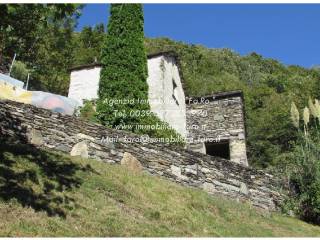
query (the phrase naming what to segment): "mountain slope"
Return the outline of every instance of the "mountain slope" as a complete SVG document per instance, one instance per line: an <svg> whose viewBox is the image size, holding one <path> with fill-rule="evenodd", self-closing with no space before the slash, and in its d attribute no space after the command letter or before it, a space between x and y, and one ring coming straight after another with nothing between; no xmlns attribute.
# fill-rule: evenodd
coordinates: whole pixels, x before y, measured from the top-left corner
<svg viewBox="0 0 320 240"><path fill-rule="evenodd" d="M199 45L187 44L166 38L153 38L145 40L145 45L148 53L173 50L178 54L181 64L181 69L183 73L184 87L187 95L195 96L208 95L216 92L240 89L244 92L247 139L247 146L249 161L249 165L261 168L276 166L287 160L289 154L292 150L293 141L296 139L297 133L290 120L290 107L292 100L301 108L308 104L308 98L320 98L320 73L319 69L308 69L298 66L287 66L276 60L272 59L266 58L254 52L248 55L243 56L230 49L215 49L209 48Z"/></svg>
<svg viewBox="0 0 320 240"><path fill-rule="evenodd" d="M140 236L320 236L320 227L313 226L293 218L258 211L243 203L239 203L217 196L213 197L199 190L180 186L163 179L142 173L132 173L121 166L111 165L92 160L73 158L58 153L41 151L30 146L1 144L0 149L0 215L2 219L0 223L0 236Z"/></svg>

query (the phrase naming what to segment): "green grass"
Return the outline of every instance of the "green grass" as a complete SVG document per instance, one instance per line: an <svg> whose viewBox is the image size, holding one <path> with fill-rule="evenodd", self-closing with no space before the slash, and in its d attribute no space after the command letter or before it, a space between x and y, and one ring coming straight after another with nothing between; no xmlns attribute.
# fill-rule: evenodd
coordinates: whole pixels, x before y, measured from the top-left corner
<svg viewBox="0 0 320 240"><path fill-rule="evenodd" d="M0 149L0 236L29 237L39 236L43 237L56 236L64 237L75 236L110 236L224 236L228 237L263 236L320 236L320 227L311 225L294 218L286 217L275 213L271 214L257 210L244 203L240 203L217 196L213 197L199 190L184 187L160 178L142 173L133 173L118 165L110 165L93 160L74 158L52 152L41 151L25 145L7 145L1 144Z"/></svg>

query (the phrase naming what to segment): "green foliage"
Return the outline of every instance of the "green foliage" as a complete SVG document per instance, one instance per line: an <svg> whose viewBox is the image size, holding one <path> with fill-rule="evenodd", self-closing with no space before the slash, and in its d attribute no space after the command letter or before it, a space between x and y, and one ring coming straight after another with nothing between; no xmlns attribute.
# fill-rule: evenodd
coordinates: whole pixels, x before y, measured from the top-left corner
<svg viewBox="0 0 320 240"><path fill-rule="evenodd" d="M44 34L51 30L47 27L60 22L60 26L69 22L72 22L79 17L81 6L76 4L1 4L0 7L1 18L0 27L0 61L3 56L13 58L14 53L16 53L21 61L26 62L33 62L37 56L38 44L45 38Z"/></svg>
<svg viewBox="0 0 320 240"><path fill-rule="evenodd" d="M80 110L80 117L86 120L94 122L98 122L97 117L96 119L96 115L95 104L91 101L85 101L83 106Z"/></svg>
<svg viewBox="0 0 320 240"><path fill-rule="evenodd" d="M88 64L101 61L101 50L105 35L104 26L103 24L98 24L93 28L88 26L84 27L80 33L74 33L74 40L75 46L74 51L75 53L73 65L76 66Z"/></svg>
<svg viewBox="0 0 320 240"><path fill-rule="evenodd" d="M12 69L11 74L10 74L12 77L22 81L26 81L29 71L24 63L19 61L16 61L13 66Z"/></svg>
<svg viewBox="0 0 320 240"><path fill-rule="evenodd" d="M319 152L320 144L320 139L311 139L304 137L302 142L296 146L293 152L292 159L292 172L290 172L290 182L292 190L291 199L294 203L294 207L293 210L304 220L318 224L320 224L320 150Z"/></svg>
<svg viewBox="0 0 320 240"><path fill-rule="evenodd" d="M306 104L309 96L319 97L320 93L320 72L316 69L307 69L297 66L286 66L275 60L264 58L256 53L253 53L246 56L242 56L229 49L209 49L200 45L190 45L164 38L157 38L155 39L145 39L146 48L148 53L173 50L179 55L187 95L196 96L207 95L215 92L239 89L244 92L247 139L247 147L250 165L263 168L277 165L281 155L286 155L292 150L293 142L297 137L297 133L290 122L289 115L290 104L293 99L299 104Z"/></svg>
<svg viewBox="0 0 320 240"><path fill-rule="evenodd" d="M68 88L69 77L68 68L71 67L73 59L73 48L72 44L73 36L73 31L81 11L82 5L76 4L0 4L0 11L1 18L0 27L0 64L6 66L10 64L15 53L18 60L24 62L31 71L30 88L32 89L48 91L65 95Z"/></svg>
<svg viewBox="0 0 320 240"><path fill-rule="evenodd" d="M112 4L110 12L111 13L108 25L108 33L103 48L101 61L102 65L99 88L99 99L97 106L98 117L106 126L114 127L120 124L131 123L129 124L139 123L140 119L138 111L148 111L150 108L148 102L148 86L146 81L147 77L147 60L143 42L144 41L143 22L143 12L141 4ZM134 101L133 103L123 104L116 104L112 106L105 101L109 99ZM115 116L118 111L121 115ZM137 114L132 112L137 110Z"/></svg>
<svg viewBox="0 0 320 240"><path fill-rule="evenodd" d="M82 6L74 4L69 5L67 4L59 7L55 6L49 15L49 19L51 18L56 19L45 26L47 27L40 32L43 36L39 41L37 47L38 51L38 55L32 66L33 67L32 80L30 81L32 89L39 89L63 95L67 95L68 91L70 74L69 73L69 69L73 64L75 51L74 50L75 43L73 40L73 32Z"/></svg>
<svg viewBox="0 0 320 240"><path fill-rule="evenodd" d="M172 137L177 139L179 135L172 129L160 130L162 129L136 129L137 125L167 125L159 120L150 110L148 99L147 68L147 59L144 45L143 18L142 4L112 4L110 18L108 26L108 31L103 48L101 61L102 67L100 75L99 92L99 99L97 103L97 116L101 123L109 127L117 128L121 125L129 125L133 126L132 131L141 134L146 134L152 137L162 138L163 137ZM120 101L120 103L110 104L110 100Z"/></svg>
<svg viewBox="0 0 320 240"><path fill-rule="evenodd" d="M294 122L294 125L298 126L299 137L293 150L290 155L288 155L287 160L284 164L287 170L288 180L291 192L287 201L287 210L289 209L295 212L295 214L304 220L318 224L320 224L320 144L319 124L320 112L320 106L316 104L315 109L311 100L310 105L314 110L311 111L313 117L310 122L310 117L308 113L309 107L305 108L303 116L304 125L302 129ZM295 114L293 110L291 114Z"/></svg>

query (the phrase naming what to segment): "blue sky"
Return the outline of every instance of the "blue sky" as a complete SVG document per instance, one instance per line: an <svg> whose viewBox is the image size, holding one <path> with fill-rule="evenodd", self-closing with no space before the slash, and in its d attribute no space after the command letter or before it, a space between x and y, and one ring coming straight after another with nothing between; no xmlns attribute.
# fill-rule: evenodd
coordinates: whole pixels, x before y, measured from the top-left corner
<svg viewBox="0 0 320 240"><path fill-rule="evenodd" d="M294 64L309 67L320 64L320 4L299 4L295 5L291 4L271 4L267 5L263 4L144 4L145 24L145 35L148 37L168 37L174 40L182 41L187 43L200 44L212 48L230 48L243 55L247 54L251 52L256 52L266 57L274 58L285 64ZM107 23L109 14L109 4L88 4L83 10L83 14L79 20L78 30L87 25L93 26L98 23Z"/></svg>

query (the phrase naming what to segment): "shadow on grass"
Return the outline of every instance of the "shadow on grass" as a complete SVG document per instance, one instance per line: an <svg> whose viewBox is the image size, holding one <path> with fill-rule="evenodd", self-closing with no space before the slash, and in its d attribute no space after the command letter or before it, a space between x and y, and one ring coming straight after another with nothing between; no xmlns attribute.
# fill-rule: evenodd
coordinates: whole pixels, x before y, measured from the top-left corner
<svg viewBox="0 0 320 240"><path fill-rule="evenodd" d="M0 138L0 198L6 201L15 199L23 206L31 207L37 211L46 211L49 216L57 215L66 218L67 210L73 207L75 202L73 198L68 196L73 188L77 188L82 184L82 180L79 176L79 171L92 171L90 166L83 167L82 165L71 162L69 158L60 154L43 151L38 149L33 146L24 144L13 144L4 143Z"/></svg>

